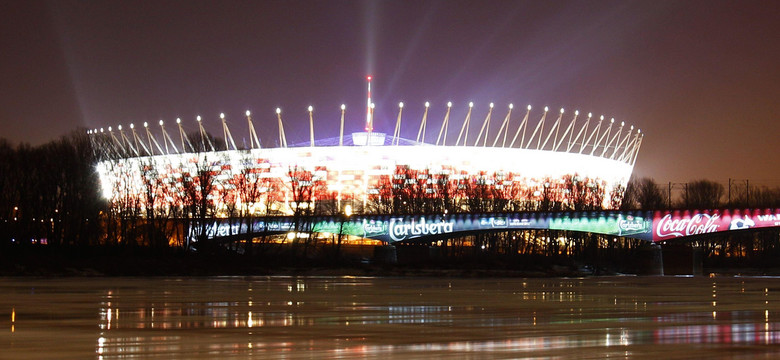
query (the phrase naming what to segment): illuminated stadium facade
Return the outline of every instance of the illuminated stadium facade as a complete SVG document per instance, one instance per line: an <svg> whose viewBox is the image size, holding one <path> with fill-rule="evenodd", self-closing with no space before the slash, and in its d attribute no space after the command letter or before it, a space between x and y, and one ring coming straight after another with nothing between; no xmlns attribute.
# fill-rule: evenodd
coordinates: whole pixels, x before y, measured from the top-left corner
<svg viewBox="0 0 780 360"><path fill-rule="evenodd" d="M424 142L427 124L428 102L419 126L417 140L400 138L403 103L399 104L397 122L393 136L373 131L373 105L369 93L365 131L343 136L344 104L341 113L341 136L315 141L311 106L309 110L310 141L300 146L287 146L280 108L277 112L280 148L261 148L248 110L246 115L250 141L248 149L237 148L222 114L224 140L218 140L226 150L217 150L198 117L199 136L186 135L178 119L178 136L170 136L160 120L160 131L155 137L145 123L143 129L95 129L88 132L102 160L97 165L104 196L120 211L132 210L146 217L162 213L169 217L230 217L263 215L373 213L379 214L493 211L610 209L619 206L642 141L642 132L603 117L579 119L579 112L565 119L563 108L551 122L547 107L534 125L530 104L519 124L511 122L512 104L496 133L489 133L493 103L482 123L472 124L472 102L453 145L453 133L448 139L450 102L435 143ZM469 132L471 126L481 128L474 141Z"/></svg>

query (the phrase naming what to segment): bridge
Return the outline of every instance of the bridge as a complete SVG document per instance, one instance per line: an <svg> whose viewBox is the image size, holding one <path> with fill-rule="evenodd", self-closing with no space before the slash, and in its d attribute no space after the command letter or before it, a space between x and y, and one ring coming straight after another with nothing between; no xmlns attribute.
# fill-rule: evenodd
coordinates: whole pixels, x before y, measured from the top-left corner
<svg viewBox="0 0 780 360"><path fill-rule="evenodd" d="M193 222L188 231L189 240L205 239L219 241L229 241L285 233L324 233L338 235L347 235L377 240L390 244L401 242L424 241L461 236L478 233L518 230L562 230L600 234L639 239L650 242L661 242L712 233L750 229L780 227L780 209L715 209L705 210L623 211L619 210L587 211L487 213L430 214L422 215L359 215L307 216L303 217L283 216L243 218L211 219Z"/></svg>

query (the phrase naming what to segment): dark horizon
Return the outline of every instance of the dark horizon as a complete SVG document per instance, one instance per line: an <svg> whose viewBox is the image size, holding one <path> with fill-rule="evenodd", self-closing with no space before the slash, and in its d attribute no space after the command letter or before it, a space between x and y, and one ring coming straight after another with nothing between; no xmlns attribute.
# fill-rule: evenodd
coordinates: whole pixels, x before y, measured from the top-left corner
<svg viewBox="0 0 780 360"><path fill-rule="evenodd" d="M428 128L438 130L448 100L454 103L451 121L459 128L470 100L476 104L473 121L482 122L489 102L495 102L494 120L505 115L506 106L560 109L607 116L642 129L646 136L634 171L636 175L653 177L660 182L680 182L703 178L724 182L729 178L742 178L772 186L780 185L780 171L771 155L780 151L775 135L779 133L780 71L775 63L780 54L780 3L716 1L600 2L424 2L180 2L137 3L133 2L12 1L0 4L0 46L7 55L0 59L3 97L0 101L0 136L16 143L41 144L77 129L158 122L161 118L171 125L178 116L193 130L198 114L212 133L221 135L219 113L224 112L237 140L247 135L244 111L251 110L258 133L271 140L276 133L275 108L282 107L289 143L308 140L307 106L314 106L317 139L338 135L339 105L347 104L347 132L362 130L365 113L365 75L372 74L377 131L392 133L399 101L405 102L402 137L415 138L425 100L431 102ZM523 116L513 111L515 127Z"/></svg>

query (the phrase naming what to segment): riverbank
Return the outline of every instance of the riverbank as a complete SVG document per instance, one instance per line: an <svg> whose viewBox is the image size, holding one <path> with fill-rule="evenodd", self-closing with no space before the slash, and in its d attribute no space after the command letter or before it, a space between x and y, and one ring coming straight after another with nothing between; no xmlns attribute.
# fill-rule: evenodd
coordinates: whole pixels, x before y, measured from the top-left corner
<svg viewBox="0 0 780 360"><path fill-rule="evenodd" d="M280 256L248 256L232 253L216 253L204 254L171 250L163 250L115 248L71 248L9 247L0 250L0 276L166 276L266 276L270 275L307 276L429 276L452 277L545 277L586 276L594 273L587 267L579 266L565 259L555 262L540 256L516 263L501 260L497 261L469 259L418 263L380 263L371 259L347 257L337 260L296 258Z"/></svg>
<svg viewBox="0 0 780 360"><path fill-rule="evenodd" d="M339 259L312 259L272 254L249 256L229 252L209 253L198 253L167 249L92 247L5 247L0 249L0 276L64 277L133 276L366 276L405 277L575 277L599 275L660 275L660 271L632 272L602 261L598 267L564 258L553 258L542 256L488 256L426 261L386 263L363 257L343 257ZM780 267L756 266L748 263L741 266L704 267L701 275L748 276L780 276Z"/></svg>

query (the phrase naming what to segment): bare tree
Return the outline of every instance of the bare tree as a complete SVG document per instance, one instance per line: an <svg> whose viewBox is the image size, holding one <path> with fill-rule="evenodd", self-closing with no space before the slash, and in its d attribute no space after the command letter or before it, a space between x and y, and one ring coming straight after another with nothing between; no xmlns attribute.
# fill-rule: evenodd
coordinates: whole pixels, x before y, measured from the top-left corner
<svg viewBox="0 0 780 360"><path fill-rule="evenodd" d="M708 209L718 208L721 204L721 200L723 197L725 192L723 184L708 180L703 179L687 183L684 191L682 195L682 199L684 206L689 208Z"/></svg>

